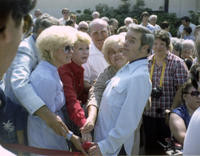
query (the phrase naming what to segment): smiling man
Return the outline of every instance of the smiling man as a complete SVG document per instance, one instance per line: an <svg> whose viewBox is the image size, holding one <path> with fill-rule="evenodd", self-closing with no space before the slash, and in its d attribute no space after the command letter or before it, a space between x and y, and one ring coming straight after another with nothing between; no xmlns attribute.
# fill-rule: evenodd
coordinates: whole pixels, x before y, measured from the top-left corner
<svg viewBox="0 0 200 156"><path fill-rule="evenodd" d="M129 60L129 64L125 65L111 80L108 84L103 94L99 110L97 122L95 126L94 136L96 144L90 148L89 153L91 155L119 155L117 154L124 155L126 154L131 155L134 139L134 132L138 126L148 99L150 95L151 91L151 84L149 76L148 67L148 63L147 56L151 50L154 38L150 31L145 27L133 24L130 24L126 37L125 42L124 54Z"/></svg>
<svg viewBox="0 0 200 156"><path fill-rule="evenodd" d="M108 26L107 22L101 19L96 19L92 21L89 26L89 33L91 37L92 41L91 46L90 44L89 54L90 52L89 57L87 63L86 62L83 66L85 70L84 73L84 78L86 86L89 88L94 81L100 73L104 71L104 70L108 65L106 61L102 52L101 52L103 44L105 40L108 36Z"/></svg>

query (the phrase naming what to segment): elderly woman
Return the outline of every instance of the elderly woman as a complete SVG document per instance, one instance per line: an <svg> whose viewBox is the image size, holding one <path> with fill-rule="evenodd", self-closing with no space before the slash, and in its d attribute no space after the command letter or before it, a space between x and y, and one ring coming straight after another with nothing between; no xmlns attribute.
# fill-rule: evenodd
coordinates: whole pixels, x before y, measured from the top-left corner
<svg viewBox="0 0 200 156"><path fill-rule="evenodd" d="M188 70L183 60L170 52L170 37L167 31L161 30L155 33L155 39L153 47L154 54L149 57L149 66L150 76L152 83L152 89L153 87L151 98L151 108L144 112L143 121L144 126L145 138L146 154L163 154L163 148L162 150L156 141L161 140L166 137L170 137L170 131L167 125L165 125L165 110L170 108L171 106L177 90L187 79L188 74Z"/></svg>
<svg viewBox="0 0 200 156"><path fill-rule="evenodd" d="M59 74L61 79L63 83L64 92L66 99L66 110L69 117L72 122L68 124L73 127L71 128L74 132L76 131L78 135L80 135L80 131L79 130L86 122L86 118L83 107L82 106L86 103L87 99L87 92L84 91L84 78L83 80L84 74L84 69L82 66L82 64L86 63L89 55L89 46L91 42L91 39L88 34L80 31L78 31L77 34L77 40L74 45L73 51L74 51L72 58L72 62L69 64L64 64L66 65L60 67L59 70ZM82 135L83 139L88 141L92 141L91 135L87 135L87 138L83 133Z"/></svg>
<svg viewBox="0 0 200 156"><path fill-rule="evenodd" d="M190 79L188 82L186 82L182 88L182 105L181 105L175 109L174 109L170 115L169 125L170 127L171 132L174 137L179 143L183 144L186 133L187 128L189 124L190 119L195 110L200 106L200 93L193 85Z"/></svg>
<svg viewBox="0 0 200 156"><path fill-rule="evenodd" d="M41 33L37 39L36 43L40 52L40 54L43 60L40 62L36 68L32 73L30 78L31 84L36 92L41 98L45 103L48 108L58 119L63 120L63 115L61 109L65 104L65 99L63 90L63 86L59 77L57 70L58 67L67 63L71 63L72 51L72 47L77 38L76 34L76 30L70 27L62 26L53 26L46 29ZM68 150L68 146L65 139L71 140L77 148L81 147L79 138L69 131L66 125L62 125L66 132L66 138L62 136L58 135L49 127L45 121L38 117L33 115L29 115L28 122L28 139L29 145L36 147L53 149Z"/></svg>

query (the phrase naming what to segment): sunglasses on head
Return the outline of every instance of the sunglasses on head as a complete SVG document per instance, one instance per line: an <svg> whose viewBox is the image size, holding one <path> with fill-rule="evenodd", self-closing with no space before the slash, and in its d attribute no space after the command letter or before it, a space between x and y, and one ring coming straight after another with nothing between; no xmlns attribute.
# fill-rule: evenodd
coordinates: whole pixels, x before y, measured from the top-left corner
<svg viewBox="0 0 200 156"><path fill-rule="evenodd" d="M65 45L64 51L66 54L73 50L73 46L71 46L67 45L66 47Z"/></svg>
<svg viewBox="0 0 200 156"><path fill-rule="evenodd" d="M198 91L191 91L193 92L188 93L190 92L186 92L185 94L190 94L192 96L196 96L197 98L200 94L200 92Z"/></svg>

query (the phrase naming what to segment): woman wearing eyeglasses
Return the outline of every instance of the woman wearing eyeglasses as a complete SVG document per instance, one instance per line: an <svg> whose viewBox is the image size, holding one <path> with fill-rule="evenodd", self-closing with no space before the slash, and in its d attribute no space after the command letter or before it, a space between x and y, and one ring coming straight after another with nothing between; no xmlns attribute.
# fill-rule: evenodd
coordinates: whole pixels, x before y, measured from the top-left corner
<svg viewBox="0 0 200 156"><path fill-rule="evenodd" d="M79 31L77 33L77 40L74 44L73 50L72 61L70 64L66 64L62 66L58 69L60 77L62 81L66 100L66 114L70 117L65 117L70 120L67 125L71 128L70 129L76 134L80 136L82 135L83 140L86 141L92 141L92 138L90 133L86 134L80 134L80 129L86 122L86 116L83 107L87 100L87 92L84 91L84 69L82 66L82 64L86 63L89 55L89 46L91 42L90 36L86 33Z"/></svg>
<svg viewBox="0 0 200 156"><path fill-rule="evenodd" d="M200 93L193 85L191 79L190 79L183 85L182 90L182 105L181 105L175 109L174 109L170 115L169 125L170 127L171 132L173 136L179 143L183 144L186 133L186 131L190 121L190 119L195 110L200 106Z"/></svg>
<svg viewBox="0 0 200 156"><path fill-rule="evenodd" d="M53 26L46 29L41 33L37 39L36 43L38 47L42 60L38 65L31 75L30 80L33 87L36 92L41 98L49 109L57 118L57 119L62 121L64 119L61 109L65 104L65 98L63 90L63 85L60 79L57 69L61 66L67 63L71 63L72 54L72 50L71 48L77 38L75 29L71 27L63 26ZM56 134L48 125L45 121L38 117L33 115L29 115L28 122L28 139L29 145L34 147L54 149L65 150L69 149L65 139L72 141L75 146L80 150L83 151L80 141L79 137L70 132L66 125L62 125L67 137L64 137ZM55 124L51 126L56 126ZM62 124L62 122L59 123Z"/></svg>

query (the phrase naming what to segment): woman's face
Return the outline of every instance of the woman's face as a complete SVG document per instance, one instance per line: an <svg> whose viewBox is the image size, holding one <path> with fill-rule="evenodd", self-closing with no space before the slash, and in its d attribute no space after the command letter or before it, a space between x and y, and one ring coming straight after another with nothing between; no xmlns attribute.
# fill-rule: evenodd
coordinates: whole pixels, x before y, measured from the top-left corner
<svg viewBox="0 0 200 156"><path fill-rule="evenodd" d="M115 49L110 49L110 51L108 53L108 58L110 61L111 65L115 67L117 69L119 69L123 66L128 62L128 60L123 54L123 46L118 45L113 48Z"/></svg>
<svg viewBox="0 0 200 156"><path fill-rule="evenodd" d="M185 101L185 103L187 106L188 107L194 111L200 106L200 92L193 87L189 88L189 89L186 94L183 95L183 97Z"/></svg>
<svg viewBox="0 0 200 156"><path fill-rule="evenodd" d="M79 65L81 65L87 62L87 61L89 54L89 44L87 43L81 42L79 42L75 45L74 50L73 56L72 58L73 62L74 62Z"/></svg>
<svg viewBox="0 0 200 156"><path fill-rule="evenodd" d="M162 41L162 40L158 38L156 39L155 40L153 46L153 48L154 52L158 54L163 54L161 53L165 54L168 49L167 50L166 42Z"/></svg>
<svg viewBox="0 0 200 156"><path fill-rule="evenodd" d="M66 44L66 45L59 49L55 52L53 52L53 59L54 65L58 66L57 67L61 66L65 64L71 63L71 60L73 52L73 46Z"/></svg>

